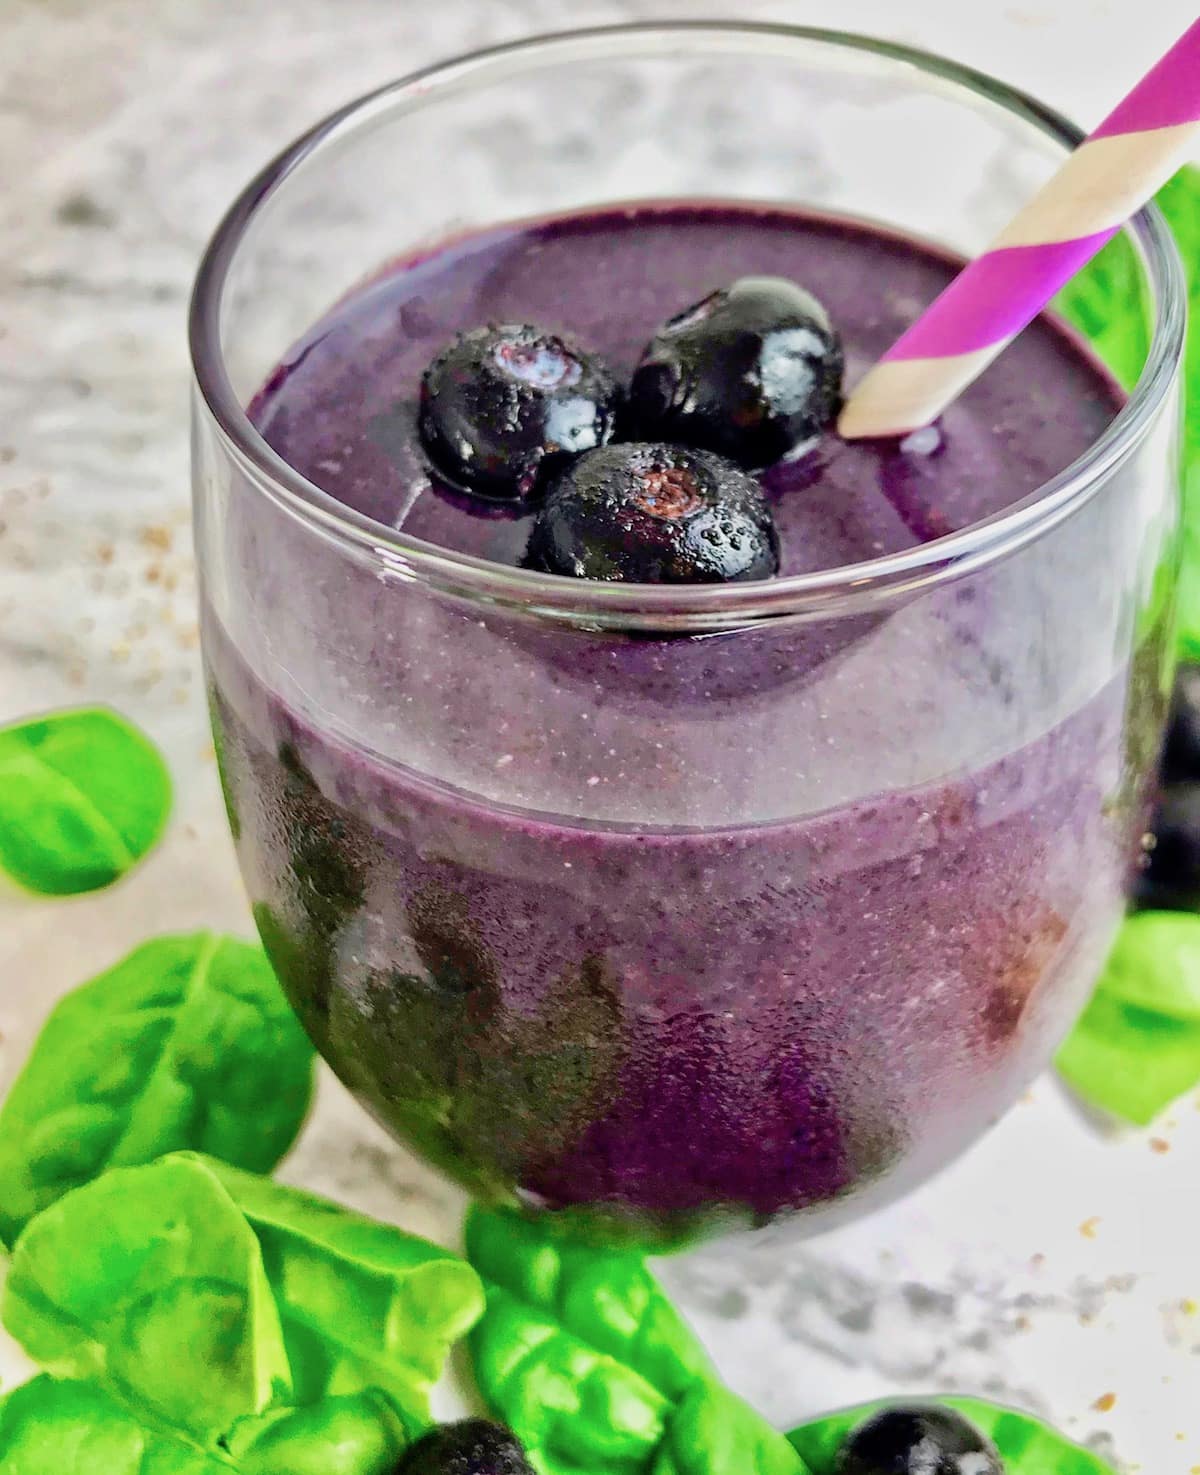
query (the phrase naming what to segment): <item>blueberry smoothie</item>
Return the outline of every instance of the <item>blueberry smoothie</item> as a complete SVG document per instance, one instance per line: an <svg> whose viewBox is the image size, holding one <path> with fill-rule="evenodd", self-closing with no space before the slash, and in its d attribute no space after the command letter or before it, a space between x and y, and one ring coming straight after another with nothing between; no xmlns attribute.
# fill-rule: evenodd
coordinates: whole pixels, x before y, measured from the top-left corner
<svg viewBox="0 0 1200 1475"><path fill-rule="evenodd" d="M239 855L265 945L297 1012L332 1067L383 1123L474 1192L667 1242L722 1224L762 1224L801 1210L815 1223L902 1189L944 1162L1002 1110L1046 1058L1088 989L1120 916L1161 716L1156 678L1164 632L1151 619L1118 669L1052 672L1026 608L1078 619L1062 562L1043 561L872 607L696 634L540 618L329 572L282 535L264 538L232 509L227 537L237 580L262 594L304 581L309 625L235 640L210 608L204 626L219 758ZM250 406L251 420L279 456L345 507L444 550L575 580L733 584L855 565L979 524L1027 498L1095 441L1123 403L1114 383L1066 328L1040 320L936 426L899 442L843 443L832 424L840 395L944 286L956 264L936 251L864 225L744 206L659 205L587 213L471 234L389 268L344 299L290 351ZM1098 517L1075 540L1075 558L1101 566L1122 528ZM312 653L334 628L347 654L318 673Z"/></svg>

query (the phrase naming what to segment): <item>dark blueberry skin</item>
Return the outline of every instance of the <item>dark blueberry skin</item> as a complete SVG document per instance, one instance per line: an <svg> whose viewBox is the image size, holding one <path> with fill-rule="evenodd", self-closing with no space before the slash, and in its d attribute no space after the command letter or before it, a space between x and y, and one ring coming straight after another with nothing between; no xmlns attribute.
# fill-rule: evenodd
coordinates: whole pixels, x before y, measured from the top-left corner
<svg viewBox="0 0 1200 1475"><path fill-rule="evenodd" d="M1161 771L1164 784L1200 781L1200 665L1188 664L1180 667L1176 675Z"/></svg>
<svg viewBox="0 0 1200 1475"><path fill-rule="evenodd" d="M551 484L534 524L525 558L527 568L593 580L650 583L703 583L765 579L778 572L778 540L773 518L758 483L729 462L713 454L679 446L637 443L612 445L588 453L564 469Z"/></svg>
<svg viewBox="0 0 1200 1475"><path fill-rule="evenodd" d="M394 1470L394 1475L535 1475L521 1444L506 1427L483 1419L470 1419L432 1428L406 1450Z"/></svg>
<svg viewBox="0 0 1200 1475"><path fill-rule="evenodd" d="M430 365L422 379L419 418L421 439L437 474L455 488L492 499L509 501L531 498L538 490L541 477L562 460L605 444L613 434L621 393L607 366L566 337L547 333L531 325L491 325L460 334Z"/></svg>
<svg viewBox="0 0 1200 1475"><path fill-rule="evenodd" d="M784 278L748 277L714 293L664 324L645 350L633 377L628 406L629 433L642 438L669 440L718 452L748 469L762 469L782 459L825 429L839 410L844 362L840 341L822 304L796 284Z"/></svg>
<svg viewBox="0 0 1200 1475"><path fill-rule="evenodd" d="M995 1447L967 1420L950 1409L924 1405L892 1408L875 1415L851 1434L839 1454L835 1475L1003 1475L1003 1467Z"/></svg>
<svg viewBox="0 0 1200 1475"><path fill-rule="evenodd" d="M1139 879L1136 895L1137 905L1143 909L1200 911L1200 781L1170 784L1162 791L1151 821L1152 846L1147 853L1145 866Z"/></svg>

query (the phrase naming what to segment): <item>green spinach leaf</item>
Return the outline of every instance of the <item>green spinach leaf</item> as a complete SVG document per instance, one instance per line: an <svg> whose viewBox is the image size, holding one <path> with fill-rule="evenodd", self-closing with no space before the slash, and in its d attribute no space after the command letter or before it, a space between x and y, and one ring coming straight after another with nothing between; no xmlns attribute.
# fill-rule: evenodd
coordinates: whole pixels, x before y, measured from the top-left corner
<svg viewBox="0 0 1200 1475"><path fill-rule="evenodd" d="M467 1219L467 1255L484 1280L488 1309L470 1338L476 1377L485 1399L522 1439L539 1469L550 1475L601 1468L618 1475L651 1470L677 1403L713 1373L702 1349L637 1255L591 1249L512 1214L475 1211Z"/></svg>
<svg viewBox="0 0 1200 1475"><path fill-rule="evenodd" d="M1088 339L1091 345L1121 385L1128 391L1136 383L1150 347L1151 315L1144 274L1138 253L1124 232L1113 239L1065 285L1051 305Z"/></svg>
<svg viewBox="0 0 1200 1475"><path fill-rule="evenodd" d="M713 1373L708 1356L637 1253L596 1249L513 1213L473 1210L466 1223L467 1255L482 1277L533 1307L550 1313L566 1331L633 1368L669 1398L675 1398Z"/></svg>
<svg viewBox="0 0 1200 1475"><path fill-rule="evenodd" d="M52 1012L24 1068L0 1110L0 1238L11 1244L24 1224L67 1191L92 1179L107 1166L136 1166L174 1149L195 1148L256 1171L269 1171L291 1145L307 1111L312 1091L313 1051L288 1006L261 948L229 937L200 933L154 939L64 998Z"/></svg>
<svg viewBox="0 0 1200 1475"><path fill-rule="evenodd" d="M229 1465L217 1456L206 1454L190 1442L163 1431L146 1427L133 1413L95 1384L73 1381L59 1381L43 1374L13 1391L0 1405L0 1458L5 1475L230 1475Z"/></svg>
<svg viewBox="0 0 1200 1475"><path fill-rule="evenodd" d="M115 1169L61 1199L28 1224L14 1248L0 1311L5 1326L35 1360L54 1373L96 1381L129 1406L209 1447L239 1420L291 1401L291 1377L279 1318L254 1232L215 1175L200 1161L175 1155L145 1167Z"/></svg>
<svg viewBox="0 0 1200 1475"><path fill-rule="evenodd" d="M670 1419L653 1466L653 1475L760 1475L807 1475L807 1466L791 1443L737 1396L718 1384L700 1384L687 1394Z"/></svg>
<svg viewBox="0 0 1200 1475"><path fill-rule="evenodd" d="M1200 169L1186 166L1155 197L1176 238L1189 280L1189 321L1184 380L1185 418L1182 470L1184 517L1182 529L1182 565L1177 593L1176 621L1181 654L1200 660ZM1134 248L1123 233L1107 245L1061 292L1053 305L1087 337L1124 388L1133 388L1149 350L1152 317L1142 269Z"/></svg>
<svg viewBox="0 0 1200 1475"><path fill-rule="evenodd" d="M1156 197L1175 236L1188 275L1189 289L1189 318L1184 377L1185 425L1182 468L1184 503L1182 566L1178 592L1177 619L1181 654L1192 660L1200 659L1200 169L1188 167L1179 172Z"/></svg>
<svg viewBox="0 0 1200 1475"><path fill-rule="evenodd" d="M216 1450L203 1451L179 1432L151 1426L94 1383L60 1381L42 1374L0 1401L0 1449L5 1475L388 1475L413 1433L382 1393L374 1390L349 1397L329 1399L311 1408L278 1410L239 1422Z"/></svg>
<svg viewBox="0 0 1200 1475"><path fill-rule="evenodd" d="M1004 1462L1005 1475L1099 1475L1115 1475L1110 1466L1091 1452L1070 1441L1048 1425L1030 1415L982 1400L949 1396L932 1400L961 1412L994 1442ZM815 1475L834 1475L837 1455L850 1431L893 1401L880 1401L828 1415L798 1427L788 1437Z"/></svg>
<svg viewBox="0 0 1200 1475"><path fill-rule="evenodd" d="M400 1413L381 1390L370 1389L349 1395L330 1397L304 1408L278 1410L239 1423L223 1443L239 1475L382 1475L392 1471L400 1454L423 1427Z"/></svg>
<svg viewBox="0 0 1200 1475"><path fill-rule="evenodd" d="M483 1290L477 1275L465 1261L424 1240L310 1195L211 1161L208 1165L246 1218L258 1240L281 1317L295 1384L295 1402L305 1403L331 1393L351 1392L372 1385L382 1388L417 1420L428 1421L428 1391L441 1375L450 1346L467 1332L483 1312Z"/></svg>
<svg viewBox="0 0 1200 1475"><path fill-rule="evenodd" d="M1059 1072L1082 1097L1106 1110L1139 1125L1147 1125L1170 1103L1200 1082L1200 916L1185 913L1145 912L1130 917L1123 925L1093 997L1056 1059Z"/></svg>
<svg viewBox="0 0 1200 1475"><path fill-rule="evenodd" d="M137 863L160 838L171 807L170 777L159 752L138 729L111 711L96 708L65 711L0 727L0 865L25 887L44 894L65 895L94 890L112 883Z"/></svg>

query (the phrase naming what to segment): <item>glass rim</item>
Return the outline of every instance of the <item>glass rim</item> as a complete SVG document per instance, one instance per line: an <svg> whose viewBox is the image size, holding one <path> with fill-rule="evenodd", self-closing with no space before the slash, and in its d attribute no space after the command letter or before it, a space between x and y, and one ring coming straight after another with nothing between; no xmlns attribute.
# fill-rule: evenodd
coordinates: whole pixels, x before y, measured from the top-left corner
<svg viewBox="0 0 1200 1475"><path fill-rule="evenodd" d="M245 232L262 207L308 157L383 117L487 80L501 80L513 64L532 58L552 62L633 55L670 57L688 43L701 54L739 40L746 46L797 43L857 52L919 72L925 79L1001 106L1070 150L1086 136L1078 126L1033 96L979 71L926 50L851 32L776 23L702 20L641 22L563 30L483 48L402 76L338 108L287 146L244 187L217 226L200 260L189 307L188 335L194 382L227 451L249 483L315 532L378 565L382 576L423 584L472 602L518 609L535 616L605 627L714 632L785 616L814 618L877 606L960 576L1013 552L1054 527L1088 501L1149 430L1183 363L1186 320L1186 280L1173 236L1157 206L1147 205L1125 227L1140 245L1156 302L1147 360L1122 409L1079 457L1013 506L941 538L863 562L763 581L727 584L671 585L604 583L528 571L439 547L376 521L338 501L285 462L257 432L232 386L219 341L224 286Z"/></svg>

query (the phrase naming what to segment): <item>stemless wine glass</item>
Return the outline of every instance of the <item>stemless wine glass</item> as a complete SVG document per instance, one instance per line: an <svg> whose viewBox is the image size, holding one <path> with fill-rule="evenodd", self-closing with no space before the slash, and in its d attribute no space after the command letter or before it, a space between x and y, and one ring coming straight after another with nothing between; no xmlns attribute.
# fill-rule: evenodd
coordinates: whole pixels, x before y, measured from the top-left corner
<svg viewBox="0 0 1200 1475"><path fill-rule="evenodd" d="M939 58L863 38L772 26L687 23L563 34L474 55L405 79L343 110L288 149L238 198L203 259L193 302L195 504L204 647L221 768L240 861L266 950L317 1047L373 1115L479 1197L558 1213L598 1234L633 1234L658 1244L789 1216L814 1229L907 1189L973 1140L1044 1064L1084 999L1122 913L1164 714L1179 517L1174 457L1183 320L1181 272L1162 219L1144 211L1110 251L1101 343L1144 343L1144 362L1123 411L1074 464L996 517L897 555L765 583L682 587L587 583L498 566L427 544L341 506L277 457L249 422L245 407L310 324L387 262L480 227L629 200L752 200L870 219L968 255L980 248L1080 136L1031 99Z"/></svg>

